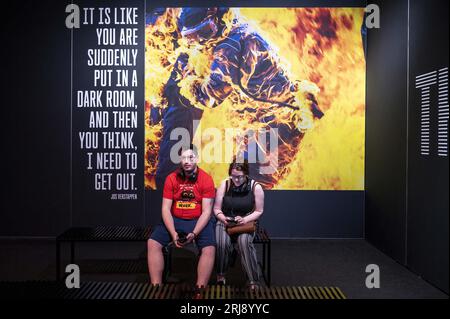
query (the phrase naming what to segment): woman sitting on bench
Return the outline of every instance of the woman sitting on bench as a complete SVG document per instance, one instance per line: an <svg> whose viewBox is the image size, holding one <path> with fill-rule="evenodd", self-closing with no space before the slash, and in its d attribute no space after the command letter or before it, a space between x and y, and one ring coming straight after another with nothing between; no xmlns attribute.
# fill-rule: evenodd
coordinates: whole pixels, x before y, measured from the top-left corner
<svg viewBox="0 0 450 319"><path fill-rule="evenodd" d="M216 228L216 260L217 284L225 284L225 276L229 263L230 256L233 251L233 243L237 242L238 250L241 258L241 262L248 279L248 287L253 290L258 288L260 281L260 273L257 260L256 251L253 242L255 231L254 225L263 213L264 199L264 192L262 186L248 176L249 172L248 162L246 160L242 163L237 163L235 159L231 164L229 168L229 179L223 181L217 191L214 208L214 213L217 219Z"/></svg>

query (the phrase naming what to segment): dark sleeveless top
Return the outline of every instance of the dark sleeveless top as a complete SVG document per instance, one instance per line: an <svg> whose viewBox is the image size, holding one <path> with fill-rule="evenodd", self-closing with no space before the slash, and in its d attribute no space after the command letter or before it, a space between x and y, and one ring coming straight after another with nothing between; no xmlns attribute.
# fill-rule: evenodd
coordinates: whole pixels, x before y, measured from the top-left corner
<svg viewBox="0 0 450 319"><path fill-rule="evenodd" d="M222 212L225 214L223 215L232 217L237 216L245 216L254 211L255 205L254 187L255 187L257 183L250 179L239 187L235 187L231 180L227 180L226 185L226 191L223 198L222 205Z"/></svg>

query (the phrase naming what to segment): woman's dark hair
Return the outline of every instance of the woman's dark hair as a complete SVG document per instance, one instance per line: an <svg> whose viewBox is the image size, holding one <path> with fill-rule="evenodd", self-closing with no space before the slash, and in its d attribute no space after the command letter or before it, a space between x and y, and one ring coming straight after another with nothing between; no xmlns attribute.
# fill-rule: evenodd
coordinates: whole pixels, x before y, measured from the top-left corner
<svg viewBox="0 0 450 319"><path fill-rule="evenodd" d="M238 171L242 171L245 175L249 175L249 167L248 160L246 159L241 163L242 162L237 162L236 156L235 158L234 156L232 163L230 164L228 172L229 176L231 176L231 173L233 169L237 170Z"/></svg>

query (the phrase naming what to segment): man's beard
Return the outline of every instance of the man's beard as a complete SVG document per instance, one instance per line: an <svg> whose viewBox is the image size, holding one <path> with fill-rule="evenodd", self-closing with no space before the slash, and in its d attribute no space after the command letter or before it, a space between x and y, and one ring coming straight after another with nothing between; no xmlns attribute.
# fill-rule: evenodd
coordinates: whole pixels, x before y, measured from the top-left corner
<svg viewBox="0 0 450 319"><path fill-rule="evenodd" d="M195 171L197 168L197 166L194 166L192 169L188 170L187 170L182 167L182 168L184 171L186 175L192 175Z"/></svg>

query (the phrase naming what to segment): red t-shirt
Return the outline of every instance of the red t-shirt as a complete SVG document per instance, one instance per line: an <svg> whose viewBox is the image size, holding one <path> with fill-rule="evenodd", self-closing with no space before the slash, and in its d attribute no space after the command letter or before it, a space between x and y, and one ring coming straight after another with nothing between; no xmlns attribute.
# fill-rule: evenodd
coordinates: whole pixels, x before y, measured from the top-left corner
<svg viewBox="0 0 450 319"><path fill-rule="evenodd" d="M171 211L173 216L184 219L191 219L198 218L202 212L202 198L215 198L215 188L213 180L211 176L201 169L197 167L197 179L195 182L188 179L189 178L184 179L177 174L178 170L168 175L165 181L163 193L163 198L169 199L173 200Z"/></svg>

